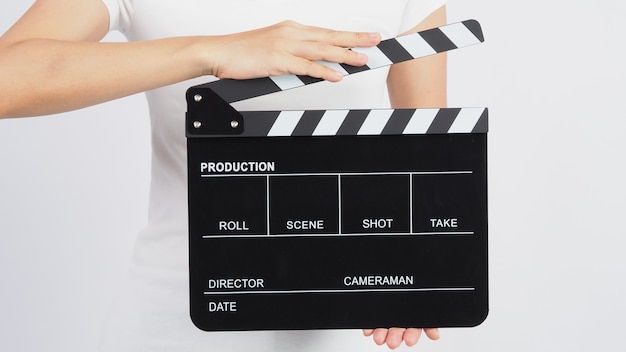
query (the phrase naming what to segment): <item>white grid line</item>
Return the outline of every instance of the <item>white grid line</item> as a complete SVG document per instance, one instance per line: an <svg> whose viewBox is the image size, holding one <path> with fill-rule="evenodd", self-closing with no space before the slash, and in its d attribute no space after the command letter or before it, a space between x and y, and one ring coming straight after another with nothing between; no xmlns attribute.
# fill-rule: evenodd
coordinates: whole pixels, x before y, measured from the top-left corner
<svg viewBox="0 0 626 352"><path fill-rule="evenodd" d="M389 288L377 289L328 289L306 290L270 290L248 291L205 291L203 295L241 295L264 294L309 294L332 293L367 293L390 292L440 292L463 291L475 291L475 287L457 287L455 288L407 288L393 289Z"/></svg>
<svg viewBox="0 0 626 352"><path fill-rule="evenodd" d="M253 176L266 178L266 233L262 235L256 234L205 235L201 237L204 239L237 238L265 238L272 237L276 238L285 237L321 237L374 236L417 236L462 235L474 235L474 231L452 231L430 232L413 232L414 227L413 210L413 176L420 175L462 175L473 174L472 170L460 170L458 171L433 171L411 172L376 172L364 173L360 172L344 173L318 173L274 174L230 174L208 175L200 175L203 177L248 177ZM270 178L274 176L281 177L298 176L302 177L307 176L336 176L338 181L338 234L308 233L280 234L272 234L271 230L270 187ZM345 233L342 232L342 199L341 194L342 188L341 180L342 176L383 176L394 175L409 176L409 232L379 232Z"/></svg>

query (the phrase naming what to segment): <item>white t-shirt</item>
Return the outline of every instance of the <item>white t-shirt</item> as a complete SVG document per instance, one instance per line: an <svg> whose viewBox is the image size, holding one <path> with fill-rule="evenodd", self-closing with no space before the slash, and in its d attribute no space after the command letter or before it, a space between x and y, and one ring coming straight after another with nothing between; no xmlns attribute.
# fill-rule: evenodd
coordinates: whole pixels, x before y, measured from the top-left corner
<svg viewBox="0 0 626 352"><path fill-rule="evenodd" d="M152 128L152 176L150 192L149 223L139 235L135 247L130 277L120 293L104 332L101 347L101 351L194 351L327 351L376 349L375 344L354 331L207 333L196 328L189 319L188 291L187 212L185 117L186 105L185 92L190 86L210 81L209 76L147 92ZM289 19L305 24L343 30L380 32L384 38L393 37L414 27L435 10L445 4L446 0L328 0L307 1L287 0L103 0L109 10L111 30L120 30L132 41L191 35L214 35L245 31L266 26ZM257 109L373 108L385 106L385 69L378 69L347 77L339 84L321 83L240 103L238 108Z"/></svg>

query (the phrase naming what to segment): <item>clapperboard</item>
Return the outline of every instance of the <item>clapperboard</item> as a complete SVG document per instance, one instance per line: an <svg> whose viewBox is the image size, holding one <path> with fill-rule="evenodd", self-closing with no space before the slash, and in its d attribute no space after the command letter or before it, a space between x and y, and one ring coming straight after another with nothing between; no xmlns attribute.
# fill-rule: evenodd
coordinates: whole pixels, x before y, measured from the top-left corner
<svg viewBox="0 0 626 352"><path fill-rule="evenodd" d="M288 75L243 81L222 80L189 88L187 95L188 109L187 116L190 268L190 305L192 321L202 330L257 330L394 327L449 327L475 326L485 319L488 309L487 258L487 172L486 168L487 108L468 108L296 111L236 111L229 103L298 87L321 81L310 77ZM383 41L376 47L361 50L369 55L367 67L327 64L347 75L483 42L480 24L470 20Z"/></svg>

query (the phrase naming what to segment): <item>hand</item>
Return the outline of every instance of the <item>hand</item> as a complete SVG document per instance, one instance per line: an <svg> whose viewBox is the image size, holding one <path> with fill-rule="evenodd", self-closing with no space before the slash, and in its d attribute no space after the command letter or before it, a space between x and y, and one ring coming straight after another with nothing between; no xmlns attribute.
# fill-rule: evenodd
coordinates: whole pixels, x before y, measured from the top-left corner
<svg viewBox="0 0 626 352"><path fill-rule="evenodd" d="M378 44L381 38L379 33L365 33L337 31L316 27L305 26L292 21L286 21L272 26L251 31L214 38L217 42L210 53L208 74L212 74L220 78L244 79L289 74L306 75L331 81L340 81L343 76L339 73L314 61L322 60L359 66L367 64L367 57L363 54L346 49L352 47L370 47Z"/></svg>
<svg viewBox="0 0 626 352"><path fill-rule="evenodd" d="M364 329L362 333L366 336L373 336L374 342L378 345L382 345L386 343L390 349L394 349L400 346L403 340L408 347L413 346L417 344L421 336L423 329L428 338L432 340L439 340L439 330L436 328L392 328L388 329L384 328L378 328L376 329Z"/></svg>

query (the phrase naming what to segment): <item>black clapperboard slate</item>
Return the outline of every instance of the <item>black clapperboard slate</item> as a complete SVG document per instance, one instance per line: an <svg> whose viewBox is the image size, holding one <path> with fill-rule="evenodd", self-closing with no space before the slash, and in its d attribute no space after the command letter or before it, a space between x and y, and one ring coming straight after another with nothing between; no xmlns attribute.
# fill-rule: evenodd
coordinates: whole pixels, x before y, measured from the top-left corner
<svg viewBox="0 0 626 352"><path fill-rule="evenodd" d="M206 331L398 327L462 327L479 325L488 313L487 246L487 108L291 111L236 111L229 103L321 81L308 77L288 75L243 81L222 80L189 88L187 94L188 110L187 115L190 271L190 314L196 326ZM355 49L369 54L368 66L361 67L324 63L347 75L483 42L480 24L470 20L384 41L374 48Z"/></svg>

